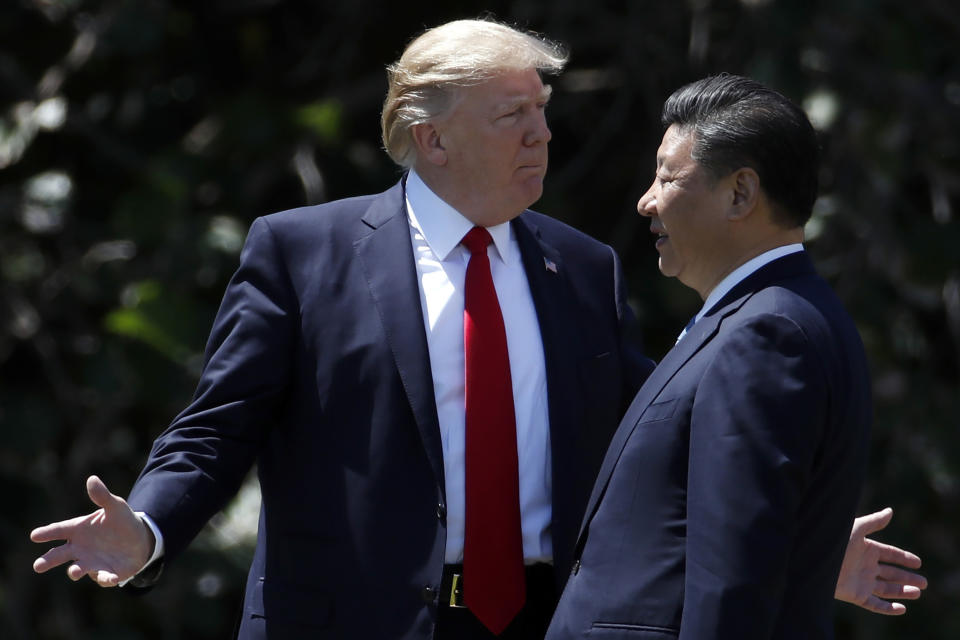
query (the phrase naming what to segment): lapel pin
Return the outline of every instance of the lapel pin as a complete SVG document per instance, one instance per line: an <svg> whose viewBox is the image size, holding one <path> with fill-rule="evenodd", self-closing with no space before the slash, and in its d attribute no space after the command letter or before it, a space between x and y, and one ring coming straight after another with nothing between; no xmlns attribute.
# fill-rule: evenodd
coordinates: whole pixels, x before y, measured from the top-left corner
<svg viewBox="0 0 960 640"><path fill-rule="evenodd" d="M545 269L555 274L558 273L558 269L556 263L548 259L549 258L544 257Z"/></svg>

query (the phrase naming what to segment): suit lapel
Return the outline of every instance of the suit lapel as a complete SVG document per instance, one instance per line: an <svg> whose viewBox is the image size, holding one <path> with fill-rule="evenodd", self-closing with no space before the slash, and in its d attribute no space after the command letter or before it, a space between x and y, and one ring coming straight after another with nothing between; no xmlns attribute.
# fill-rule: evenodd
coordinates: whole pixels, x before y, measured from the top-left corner
<svg viewBox="0 0 960 640"><path fill-rule="evenodd" d="M580 531L578 546L583 543L583 535L606 489L613 471L627 442L634 431L643 412L685 363L716 335L724 318L736 312L754 293L775 282L794 276L816 273L805 252L797 252L783 257L765 265L736 285L697 322L681 341L672 348L658 365L635 397L609 446L591 495Z"/></svg>
<svg viewBox="0 0 960 640"><path fill-rule="evenodd" d="M535 224L526 216L522 215L514 220L513 225L537 316L543 348L548 395L548 409L551 446L551 466L553 470L553 510L555 522L563 518L570 502L566 497L573 495L572 484L577 478L568 471L577 467L575 443L578 417L582 412L578 406L581 391L577 376L578 369L576 329L577 310L570 308L572 297L565 275L565 263L558 250L544 240ZM571 530L578 523L574 520L570 524Z"/></svg>
<svg viewBox="0 0 960 640"><path fill-rule="evenodd" d="M368 232L354 242L357 257L360 261L382 324L431 466L440 486L444 487L442 448L429 355L408 223L401 182L374 200L362 219Z"/></svg>
<svg viewBox="0 0 960 640"><path fill-rule="evenodd" d="M635 429L643 411L684 364L696 353L715 335L720 319L718 315L709 319L705 318L696 324L680 342L672 348L654 370L634 398L612 440L605 456L587 506L579 537L581 541L588 523L592 517L606 489L612 473L629 438Z"/></svg>

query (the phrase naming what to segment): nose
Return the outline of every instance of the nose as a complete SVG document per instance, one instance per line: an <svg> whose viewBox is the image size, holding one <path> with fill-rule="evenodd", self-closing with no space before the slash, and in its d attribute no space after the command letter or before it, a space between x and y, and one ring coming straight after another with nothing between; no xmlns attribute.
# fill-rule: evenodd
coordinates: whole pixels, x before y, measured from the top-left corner
<svg viewBox="0 0 960 640"><path fill-rule="evenodd" d="M546 121L545 110L539 109L534 112L531 125L524 140L525 144L529 146L533 146L542 143L548 143L552 138L552 133L549 128Z"/></svg>
<svg viewBox="0 0 960 640"><path fill-rule="evenodd" d="M642 216L648 217L656 215L656 199L653 190L652 184L651 186L643 196L639 200L637 204L637 211Z"/></svg>

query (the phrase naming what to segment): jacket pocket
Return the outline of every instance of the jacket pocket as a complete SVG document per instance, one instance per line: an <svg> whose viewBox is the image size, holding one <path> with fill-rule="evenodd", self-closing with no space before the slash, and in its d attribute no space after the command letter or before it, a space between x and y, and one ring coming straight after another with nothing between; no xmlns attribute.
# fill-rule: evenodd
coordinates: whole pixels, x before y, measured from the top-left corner
<svg viewBox="0 0 960 640"><path fill-rule="evenodd" d="M640 639L661 640L668 638L678 638L680 629L669 627L650 625L603 622L595 622L588 633L589 637L604 640L636 640Z"/></svg>
<svg viewBox="0 0 960 640"><path fill-rule="evenodd" d="M643 412L638 420L638 424L666 420L673 417L678 401L677 397L667 400L659 401L648 406Z"/></svg>
<svg viewBox="0 0 960 640"><path fill-rule="evenodd" d="M250 602L245 606L249 617L307 628L319 629L329 626L333 617L333 600L326 591L271 581L260 578L253 591Z"/></svg>

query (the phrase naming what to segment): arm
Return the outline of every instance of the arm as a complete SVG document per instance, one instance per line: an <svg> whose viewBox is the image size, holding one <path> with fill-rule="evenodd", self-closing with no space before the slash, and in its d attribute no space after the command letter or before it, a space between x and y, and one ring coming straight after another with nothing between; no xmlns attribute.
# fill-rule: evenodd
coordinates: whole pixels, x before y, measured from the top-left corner
<svg viewBox="0 0 960 640"><path fill-rule="evenodd" d="M133 509L148 513L163 534L166 563L172 562L191 542L214 513L223 508L238 489L264 443L276 417L278 404L284 399L291 368L291 350L298 310L281 245L267 220L261 217L251 225L238 269L228 285L207 344L205 366L191 404L154 443L150 456L127 500Z"/></svg>
<svg viewBox="0 0 960 640"><path fill-rule="evenodd" d="M90 476L86 484L89 497L99 509L87 515L46 525L33 530L30 537L33 542L40 543L64 540L64 544L51 549L35 561L33 567L37 573L43 573L68 562L67 575L76 582L86 575L102 587L113 587L130 578L146 564L153 550L154 540L146 524L134 513L123 499L110 493L104 483L96 476Z"/></svg>
<svg viewBox="0 0 960 640"><path fill-rule="evenodd" d="M914 600L919 598L928 581L923 576L892 565L898 565L911 569L918 569L921 565L920 557L897 547L877 542L866 537L885 528L892 519L893 509L887 508L881 511L857 518L854 522L835 592L835 598L861 607L869 611L885 615L901 615L906 612L906 606L899 602L889 602L890 599Z"/></svg>
<svg viewBox="0 0 960 640"><path fill-rule="evenodd" d="M111 494L97 477L88 478L87 487L91 499L100 509L90 514L40 527L30 534L33 542L67 541L36 560L34 570L41 573L68 562L68 577L77 581L86 574L103 587L119 586L146 566L154 546L154 536L133 509L149 513L163 535L165 561L171 560L189 543L213 513L222 507L236 491L258 451L288 378L291 317L296 317L296 307L277 244L266 222L260 219L251 228L238 270L228 287L208 343L206 364L193 402L155 442L149 461L126 501ZM137 576L146 580L144 587L157 578L154 571Z"/></svg>
<svg viewBox="0 0 960 640"><path fill-rule="evenodd" d="M687 496L686 567L680 639L702 640L728 638L765 640L783 632L781 625L798 621L797 611L806 611L804 629L821 627L831 601L847 535L849 518L856 505L859 469L852 432L833 430L828 419L828 380L814 346L795 323L782 315L766 315L750 319L720 336L699 383L691 413Z"/></svg>

